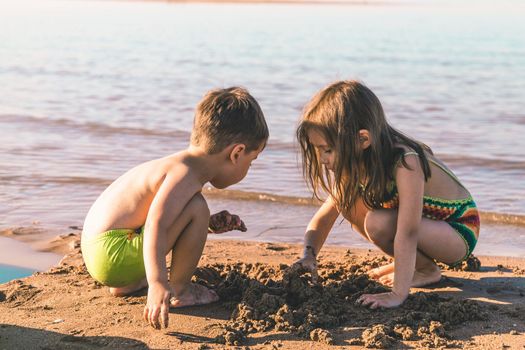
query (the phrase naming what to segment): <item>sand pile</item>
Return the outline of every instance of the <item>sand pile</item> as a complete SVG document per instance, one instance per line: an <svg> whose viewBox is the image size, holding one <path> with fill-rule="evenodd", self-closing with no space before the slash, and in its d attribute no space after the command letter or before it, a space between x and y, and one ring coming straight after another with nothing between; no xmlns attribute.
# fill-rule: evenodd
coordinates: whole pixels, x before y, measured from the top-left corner
<svg viewBox="0 0 525 350"><path fill-rule="evenodd" d="M382 258L367 261L321 264L319 271L322 281L316 285L311 283L309 276L288 270L288 266L283 264L274 267L263 264L211 264L199 269L195 277L196 281L216 290L224 304L232 310L230 320L224 325L222 334L217 337L215 341L229 345L241 345L250 334L272 330L289 332L304 338L333 345L333 338L329 330L337 327L365 327L361 338L353 339L352 344L378 348L388 348L398 340L418 340L430 347L453 345L447 334L447 330L466 321L487 319L487 310L482 305L470 300L459 300L430 293L418 293L411 295L402 308L390 310L375 311L356 304L357 297L365 293L375 293L384 292L388 289L372 280L363 272L382 262Z"/></svg>
<svg viewBox="0 0 525 350"><path fill-rule="evenodd" d="M473 255L470 255L469 257L456 266L451 267L451 266L441 263L437 264L439 265L441 269L447 270L464 271L480 271L481 265L481 263L479 259Z"/></svg>

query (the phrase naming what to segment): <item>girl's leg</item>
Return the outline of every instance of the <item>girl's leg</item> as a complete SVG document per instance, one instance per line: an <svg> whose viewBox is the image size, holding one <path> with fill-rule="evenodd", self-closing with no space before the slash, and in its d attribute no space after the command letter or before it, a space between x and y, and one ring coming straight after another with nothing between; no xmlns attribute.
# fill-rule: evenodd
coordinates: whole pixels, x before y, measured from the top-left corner
<svg viewBox="0 0 525 350"><path fill-rule="evenodd" d="M431 220L426 218L422 218L418 235L418 250L416 260L416 270L414 274L412 286L415 287L426 285L439 281L441 277L441 273L439 267L434 263L433 259L446 263L452 263L457 261L464 257L467 251L464 241L454 229L444 221ZM396 232L397 222L397 210L375 210L368 213L365 220L365 229L372 242L378 246L385 253L393 257L394 255L394 240ZM371 276L378 278L382 282L388 285L393 285L394 273L393 263L384 267L381 276Z"/></svg>
<svg viewBox="0 0 525 350"><path fill-rule="evenodd" d="M362 235L365 239L370 240L365 230L364 226L365 218L369 210L365 205L362 199L358 198L356 201L355 206L347 212L343 213L344 218L349 221L355 231Z"/></svg>
<svg viewBox="0 0 525 350"><path fill-rule="evenodd" d="M169 249L167 253L172 252L169 283L172 290L172 307L178 307L205 304L219 300L217 294L213 291L201 285L191 283L191 279L200 259L207 237L210 213L206 202L201 194L196 194L188 203L179 217L170 229L168 236L168 245Z"/></svg>
<svg viewBox="0 0 525 350"><path fill-rule="evenodd" d="M348 220L352 226L353 230L357 232L363 236L368 241L372 242L372 239L368 235L365 229L365 219L367 215L370 210L366 207L363 200L360 197L356 202L355 206L348 212L343 214L346 220ZM385 275L392 273L394 269L394 264L393 263L370 270L369 274L370 278L378 279Z"/></svg>

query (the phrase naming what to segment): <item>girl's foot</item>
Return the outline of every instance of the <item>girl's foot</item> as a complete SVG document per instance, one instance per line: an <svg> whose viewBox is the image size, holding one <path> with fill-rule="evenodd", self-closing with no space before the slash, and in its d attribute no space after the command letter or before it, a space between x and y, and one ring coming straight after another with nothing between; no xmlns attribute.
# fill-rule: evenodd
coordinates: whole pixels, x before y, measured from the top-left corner
<svg viewBox="0 0 525 350"><path fill-rule="evenodd" d="M373 269L368 272L368 276L372 279L376 280L380 280L383 276L393 273L394 269L394 264L392 261L392 263L382 266Z"/></svg>
<svg viewBox="0 0 525 350"><path fill-rule="evenodd" d="M441 270L437 265L433 264L431 268L421 269L415 271L411 287L420 287L439 282L441 279Z"/></svg>
<svg viewBox="0 0 525 350"><path fill-rule="evenodd" d="M393 287L394 281L394 272L392 272L382 276L382 277L378 279L378 282L389 287Z"/></svg>
<svg viewBox="0 0 525 350"><path fill-rule="evenodd" d="M425 269L420 269L415 271L412 279L411 287L422 287L431 284L439 282L441 278L441 271L437 265L434 265ZM393 287L394 283L394 271L392 273L385 275L378 279L379 282L389 287Z"/></svg>
<svg viewBox="0 0 525 350"><path fill-rule="evenodd" d="M171 307L176 308L189 306L202 305L212 303L219 300L219 298L215 291L209 289L202 285L194 283L191 283L180 295L176 295L173 292L170 301Z"/></svg>
<svg viewBox="0 0 525 350"><path fill-rule="evenodd" d="M115 296L119 297L129 295L137 291L147 287L148 285L146 278L145 278L140 281L134 284L122 287L110 287L109 290L112 295Z"/></svg>

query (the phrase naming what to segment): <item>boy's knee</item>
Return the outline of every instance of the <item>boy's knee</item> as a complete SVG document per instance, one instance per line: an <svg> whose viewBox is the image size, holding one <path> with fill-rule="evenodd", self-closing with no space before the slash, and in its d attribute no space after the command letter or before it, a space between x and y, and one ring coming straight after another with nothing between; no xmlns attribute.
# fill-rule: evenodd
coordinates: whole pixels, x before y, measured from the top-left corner
<svg viewBox="0 0 525 350"><path fill-rule="evenodd" d="M207 203L205 199L201 193L196 193L192 198L188 204L193 212L198 215L202 217L208 217L208 219L210 215L210 211Z"/></svg>

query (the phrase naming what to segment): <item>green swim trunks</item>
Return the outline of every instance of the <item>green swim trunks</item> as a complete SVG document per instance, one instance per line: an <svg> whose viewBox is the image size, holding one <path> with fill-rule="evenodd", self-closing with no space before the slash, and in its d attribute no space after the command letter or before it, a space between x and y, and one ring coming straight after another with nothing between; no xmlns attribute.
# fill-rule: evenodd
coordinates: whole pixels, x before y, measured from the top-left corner
<svg viewBox="0 0 525 350"><path fill-rule="evenodd" d="M81 246L83 257L88 271L93 278L104 285L112 287L123 287L137 282L146 277L143 255L143 238L144 228L142 227L135 230L131 229L117 229L104 232L90 239L82 239Z"/></svg>

